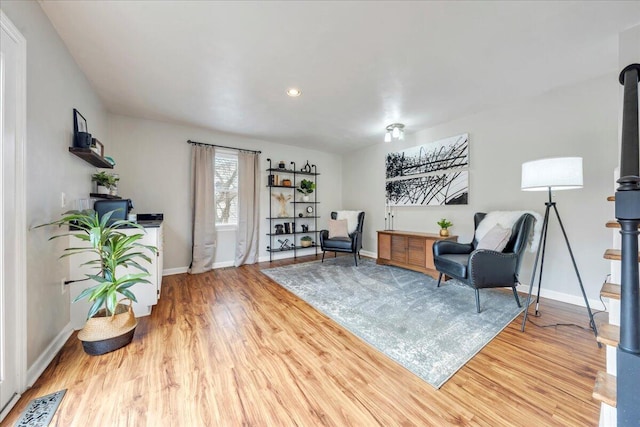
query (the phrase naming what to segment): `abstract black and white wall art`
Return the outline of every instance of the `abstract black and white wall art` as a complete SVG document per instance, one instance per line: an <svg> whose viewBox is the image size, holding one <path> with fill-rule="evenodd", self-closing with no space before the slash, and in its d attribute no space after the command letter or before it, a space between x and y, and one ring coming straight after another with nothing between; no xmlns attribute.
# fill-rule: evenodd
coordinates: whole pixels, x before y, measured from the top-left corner
<svg viewBox="0 0 640 427"><path fill-rule="evenodd" d="M469 182L467 169L469 165L468 142L468 134L462 134L432 143L410 148L402 151L389 153L386 158L386 202L388 206L426 206L464 204L468 204L468 194Z"/></svg>

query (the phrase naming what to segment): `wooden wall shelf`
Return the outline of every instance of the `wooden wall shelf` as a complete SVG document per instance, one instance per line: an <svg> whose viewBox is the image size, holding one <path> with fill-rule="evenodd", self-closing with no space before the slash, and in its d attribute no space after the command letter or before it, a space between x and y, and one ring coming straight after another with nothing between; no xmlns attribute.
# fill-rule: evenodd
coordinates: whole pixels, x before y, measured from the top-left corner
<svg viewBox="0 0 640 427"><path fill-rule="evenodd" d="M113 165L107 161L104 157L100 156L89 148L69 147L69 152L81 158L92 165L100 168L104 168L113 169Z"/></svg>
<svg viewBox="0 0 640 427"><path fill-rule="evenodd" d="M94 193L90 193L90 197L93 198L110 199L117 200L122 199L122 197L108 194Z"/></svg>

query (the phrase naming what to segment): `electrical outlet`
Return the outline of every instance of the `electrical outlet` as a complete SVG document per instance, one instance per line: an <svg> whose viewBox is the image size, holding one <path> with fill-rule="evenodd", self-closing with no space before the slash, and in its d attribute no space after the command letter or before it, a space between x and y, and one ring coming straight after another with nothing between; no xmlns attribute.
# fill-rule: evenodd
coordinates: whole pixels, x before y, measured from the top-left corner
<svg viewBox="0 0 640 427"><path fill-rule="evenodd" d="M66 194L63 192L61 194L61 206L62 208L66 207L67 202L66 198Z"/></svg>
<svg viewBox="0 0 640 427"><path fill-rule="evenodd" d="M66 278L62 278L60 282L61 288L61 294L63 294L64 295L67 290L67 285L65 284L66 280Z"/></svg>

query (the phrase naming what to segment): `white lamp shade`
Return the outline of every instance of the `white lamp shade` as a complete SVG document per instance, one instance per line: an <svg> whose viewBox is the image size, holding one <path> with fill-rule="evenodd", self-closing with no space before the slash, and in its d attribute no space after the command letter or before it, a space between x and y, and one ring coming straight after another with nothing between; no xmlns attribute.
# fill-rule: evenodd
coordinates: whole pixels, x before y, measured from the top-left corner
<svg viewBox="0 0 640 427"><path fill-rule="evenodd" d="M548 158L522 163L522 169L521 190L528 191L566 190L582 188L583 184L583 170L581 157L563 157L559 158Z"/></svg>

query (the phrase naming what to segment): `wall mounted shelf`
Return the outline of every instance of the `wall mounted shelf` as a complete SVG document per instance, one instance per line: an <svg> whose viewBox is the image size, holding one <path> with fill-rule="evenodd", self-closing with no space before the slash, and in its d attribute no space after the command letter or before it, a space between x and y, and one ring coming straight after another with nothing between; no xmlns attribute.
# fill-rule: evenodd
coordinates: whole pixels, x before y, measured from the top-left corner
<svg viewBox="0 0 640 427"><path fill-rule="evenodd" d="M122 199L122 197L108 194L96 193L90 193L90 197L93 198L109 199L116 200Z"/></svg>
<svg viewBox="0 0 640 427"><path fill-rule="evenodd" d="M113 169L113 165L107 161L104 157L100 156L89 148L69 147L69 152L79 157L94 166L99 167L97 168Z"/></svg>

